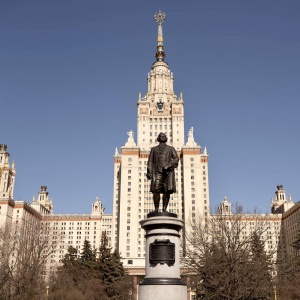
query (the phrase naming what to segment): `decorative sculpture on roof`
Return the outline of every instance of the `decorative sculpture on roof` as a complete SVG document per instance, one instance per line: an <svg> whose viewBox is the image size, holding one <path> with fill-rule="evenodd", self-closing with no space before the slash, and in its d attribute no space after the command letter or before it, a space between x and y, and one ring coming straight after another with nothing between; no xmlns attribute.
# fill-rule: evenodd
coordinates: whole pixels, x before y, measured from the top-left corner
<svg viewBox="0 0 300 300"><path fill-rule="evenodd" d="M188 132L188 138L194 138L193 134L194 130L194 129L192 126Z"/></svg>

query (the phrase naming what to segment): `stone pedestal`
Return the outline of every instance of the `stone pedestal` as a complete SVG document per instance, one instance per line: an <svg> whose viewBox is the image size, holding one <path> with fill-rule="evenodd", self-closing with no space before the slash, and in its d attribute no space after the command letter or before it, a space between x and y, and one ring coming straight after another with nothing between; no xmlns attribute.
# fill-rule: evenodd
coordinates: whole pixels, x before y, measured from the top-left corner
<svg viewBox="0 0 300 300"><path fill-rule="evenodd" d="M187 300L187 287L180 277L179 237L180 238L179 232L183 226L183 221L177 219L177 215L167 212L157 213L148 213L148 218L140 222L141 226L146 232L145 278L140 284L139 289L139 300Z"/></svg>

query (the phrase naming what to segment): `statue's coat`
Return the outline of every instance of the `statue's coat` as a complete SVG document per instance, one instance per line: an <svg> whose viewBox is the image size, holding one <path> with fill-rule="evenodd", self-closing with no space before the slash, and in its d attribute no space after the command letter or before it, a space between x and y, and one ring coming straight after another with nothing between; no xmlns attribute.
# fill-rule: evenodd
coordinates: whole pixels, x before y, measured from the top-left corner
<svg viewBox="0 0 300 300"><path fill-rule="evenodd" d="M163 148L159 145L151 149L148 161L147 170L147 174L152 174L150 192L155 193L159 192L163 193L164 192L172 193L176 192L176 184L175 177L174 168L177 168L179 161L177 153L174 147L165 144ZM155 181L158 173L163 173L163 168L168 168L168 176L166 184L166 191L155 191Z"/></svg>

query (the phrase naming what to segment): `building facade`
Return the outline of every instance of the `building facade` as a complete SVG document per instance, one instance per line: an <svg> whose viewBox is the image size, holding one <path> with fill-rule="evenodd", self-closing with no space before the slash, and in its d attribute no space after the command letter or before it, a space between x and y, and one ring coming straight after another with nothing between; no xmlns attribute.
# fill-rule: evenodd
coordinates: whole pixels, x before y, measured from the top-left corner
<svg viewBox="0 0 300 300"><path fill-rule="evenodd" d="M144 267L145 247L144 233L139 224L154 208L150 186L150 182L146 177L148 156L152 147L158 144L157 139L158 134L162 132L168 136L168 144L173 146L176 150L179 158L179 165L175 171L177 190L171 197L168 210L177 214L180 219L185 220L200 218L205 222L209 216L208 156L205 148L203 149L194 141L193 128L189 129L187 143L184 138L184 102L182 93L177 96L174 90L174 78L169 66L165 59L162 29L162 25L165 15L158 12L155 16L158 26L158 31L156 51L155 55L156 59L152 66L147 78L147 93L143 96L139 94L137 104L137 135L135 143L133 131L128 131L128 140L119 152L117 148L114 157L114 181L113 204L113 237L114 247L120 251L125 266Z"/></svg>
<svg viewBox="0 0 300 300"><path fill-rule="evenodd" d="M0 201L0 228L15 232L17 234L26 227L31 229L26 231L36 235L43 228L42 232L49 235L49 240L54 247L47 261L47 270L55 269L68 251L69 246L76 248L79 256L84 242L87 239L93 248L99 248L101 241L102 232L106 232L108 239L108 247L112 247L111 239L112 231L112 214L104 214L104 208L98 196L92 204L91 214L53 214L53 203L46 186L42 186L36 198L34 195L31 204L21 200L17 201L13 198L14 181L16 173L14 162L10 165L9 158L9 154L7 151L7 145L0 144L0 190L1 194Z"/></svg>

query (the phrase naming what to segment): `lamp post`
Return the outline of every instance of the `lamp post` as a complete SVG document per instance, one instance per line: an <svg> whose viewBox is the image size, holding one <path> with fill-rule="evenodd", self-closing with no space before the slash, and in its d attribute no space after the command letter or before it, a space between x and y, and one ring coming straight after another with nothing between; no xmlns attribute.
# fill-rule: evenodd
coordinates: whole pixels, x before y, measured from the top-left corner
<svg viewBox="0 0 300 300"><path fill-rule="evenodd" d="M277 293L276 286L274 286L274 300L277 300Z"/></svg>

